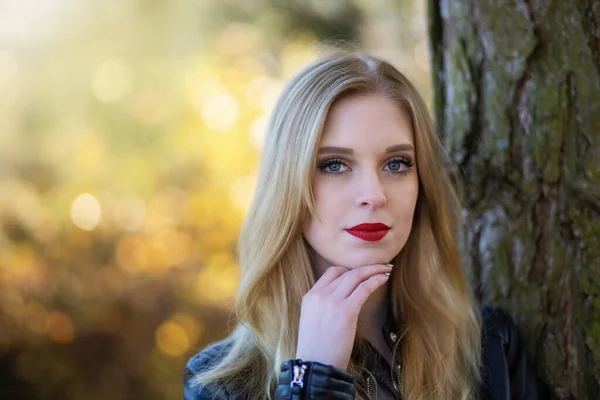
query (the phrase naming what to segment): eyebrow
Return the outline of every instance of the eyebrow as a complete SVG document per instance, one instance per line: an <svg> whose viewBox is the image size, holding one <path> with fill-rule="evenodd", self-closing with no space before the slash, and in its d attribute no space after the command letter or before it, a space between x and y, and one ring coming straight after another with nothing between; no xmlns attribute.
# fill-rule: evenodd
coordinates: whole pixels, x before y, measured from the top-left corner
<svg viewBox="0 0 600 400"><path fill-rule="evenodd" d="M326 146L319 149L319 154L323 154L334 153L339 154L354 155L354 150L350 148L339 147L331 146ZM385 153L392 153L398 151L407 151L414 150L414 147L410 144L401 144L397 145L390 146L386 148Z"/></svg>

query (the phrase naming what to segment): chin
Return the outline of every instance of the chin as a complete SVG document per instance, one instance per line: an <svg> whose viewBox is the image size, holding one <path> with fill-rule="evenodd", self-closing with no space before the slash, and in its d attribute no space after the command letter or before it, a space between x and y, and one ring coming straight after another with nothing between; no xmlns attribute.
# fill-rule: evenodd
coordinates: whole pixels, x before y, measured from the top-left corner
<svg viewBox="0 0 600 400"><path fill-rule="evenodd" d="M362 251L356 252L348 251L341 259L342 263L336 265L342 265L352 269L374 264L387 264L394 258L397 253L390 252L390 254L388 255L380 250L373 251L377 254L370 254L369 255L370 251L360 250Z"/></svg>

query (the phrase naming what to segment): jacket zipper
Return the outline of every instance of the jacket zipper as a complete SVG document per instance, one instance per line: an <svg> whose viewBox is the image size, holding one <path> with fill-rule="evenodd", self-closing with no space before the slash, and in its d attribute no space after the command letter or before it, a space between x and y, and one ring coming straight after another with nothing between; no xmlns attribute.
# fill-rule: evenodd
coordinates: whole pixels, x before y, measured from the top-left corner
<svg viewBox="0 0 600 400"><path fill-rule="evenodd" d="M293 368L293 378L290 384L290 385L293 389L294 385L295 385L301 388L304 386L304 377L307 366L304 364L300 365L294 365Z"/></svg>
<svg viewBox="0 0 600 400"><path fill-rule="evenodd" d="M402 398L402 364L398 364L397 367L396 371L397 371L396 375L397 381L397 386L395 381L393 381L394 383L395 388L398 392L399 394L399 398Z"/></svg>
<svg viewBox="0 0 600 400"><path fill-rule="evenodd" d="M396 376L396 380L392 379L392 383L394 388L398 393L398 398L402 400L402 379L401 377L402 365L398 364L396 369L397 373ZM368 400L373 400L373 393L371 389L371 378L369 375L366 379L367 396ZM389 384L387 387L389 388Z"/></svg>

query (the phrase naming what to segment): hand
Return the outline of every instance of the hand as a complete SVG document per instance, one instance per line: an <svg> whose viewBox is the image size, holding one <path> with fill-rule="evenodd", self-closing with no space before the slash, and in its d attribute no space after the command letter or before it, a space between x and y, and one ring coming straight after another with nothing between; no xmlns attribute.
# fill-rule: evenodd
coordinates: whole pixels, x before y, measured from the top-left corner
<svg viewBox="0 0 600 400"><path fill-rule="evenodd" d="M363 305L372 293L388 281L389 276L383 274L392 270L389 266L382 264L376 264L350 270L344 267L336 266L328 268L309 292L305 294L302 301L296 357L306 361L315 361L345 369L349 363L357 328L359 314Z"/></svg>

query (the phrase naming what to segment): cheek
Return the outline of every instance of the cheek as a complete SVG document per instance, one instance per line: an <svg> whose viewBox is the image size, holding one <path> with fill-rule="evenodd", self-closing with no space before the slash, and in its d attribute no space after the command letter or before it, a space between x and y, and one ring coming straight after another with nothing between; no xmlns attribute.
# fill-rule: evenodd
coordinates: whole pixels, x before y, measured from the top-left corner
<svg viewBox="0 0 600 400"><path fill-rule="evenodd" d="M334 182L325 182L318 182L313 186L313 190L315 203L315 208L323 221L327 220L331 221L335 215L340 213L344 206L345 201L344 187L339 185L335 185Z"/></svg>
<svg viewBox="0 0 600 400"><path fill-rule="evenodd" d="M414 182L411 182L404 185L400 185L395 188L392 193L394 200L395 208L397 213L408 215L413 213L417 202L419 190L418 180Z"/></svg>
<svg viewBox="0 0 600 400"><path fill-rule="evenodd" d="M303 236L311 247L319 254L323 254L323 244L332 242L332 230L328 220L315 216L311 216L303 232Z"/></svg>
<svg viewBox="0 0 600 400"><path fill-rule="evenodd" d="M418 181L411 189L406 197L405 202L406 202L405 206L408 211L409 209L411 213L413 213L418 199L419 192Z"/></svg>
<svg viewBox="0 0 600 400"><path fill-rule="evenodd" d="M315 215L311 216L308 221L304 233L309 240L322 240L342 229L343 217L347 208L343 206L343 202L341 194L339 190L332 190L330 185L314 185L313 190L315 205Z"/></svg>

